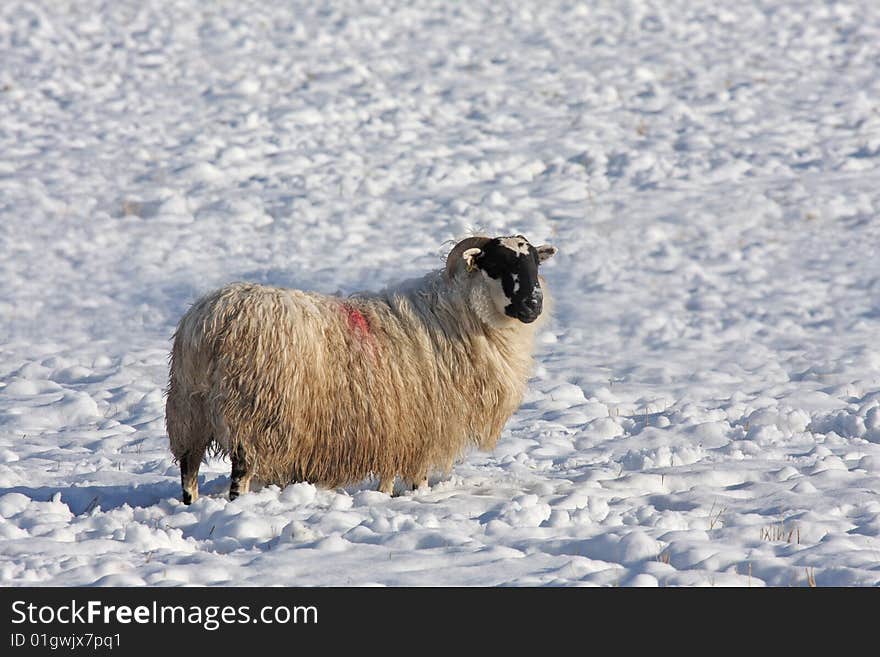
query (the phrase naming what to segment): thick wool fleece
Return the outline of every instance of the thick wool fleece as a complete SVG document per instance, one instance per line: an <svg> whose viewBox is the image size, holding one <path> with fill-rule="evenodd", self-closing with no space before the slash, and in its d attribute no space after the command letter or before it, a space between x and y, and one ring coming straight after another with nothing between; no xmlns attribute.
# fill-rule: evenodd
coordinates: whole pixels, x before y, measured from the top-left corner
<svg viewBox="0 0 880 657"><path fill-rule="evenodd" d="M533 337L539 322L527 324L494 315L483 289L485 279L461 266L455 247L444 270L376 294L344 298L253 284L232 284L201 298L181 319L174 338L166 410L166 423L173 456L197 464L207 449L241 455L258 480L281 485L300 480L331 487L357 482L373 474L388 482L398 475L410 482L421 482L432 468L448 469L467 448L493 449L507 420L520 404L530 371Z"/></svg>

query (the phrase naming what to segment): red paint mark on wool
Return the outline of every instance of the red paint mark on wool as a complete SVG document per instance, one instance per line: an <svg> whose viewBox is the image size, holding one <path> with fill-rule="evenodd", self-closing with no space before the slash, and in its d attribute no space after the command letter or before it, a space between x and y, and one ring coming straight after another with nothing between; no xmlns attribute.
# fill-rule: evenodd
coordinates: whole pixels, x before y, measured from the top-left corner
<svg viewBox="0 0 880 657"><path fill-rule="evenodd" d="M373 358L378 357L380 349L379 345L376 340L368 318L360 311L349 303L342 302L340 306L340 312L345 316L350 333L354 339L353 344L359 347L353 351L363 353Z"/></svg>
<svg viewBox="0 0 880 657"><path fill-rule="evenodd" d="M369 322L365 316L360 311L348 304L343 303L341 308L347 317L349 327L353 332L357 333L362 337L366 337L370 335L370 327Z"/></svg>

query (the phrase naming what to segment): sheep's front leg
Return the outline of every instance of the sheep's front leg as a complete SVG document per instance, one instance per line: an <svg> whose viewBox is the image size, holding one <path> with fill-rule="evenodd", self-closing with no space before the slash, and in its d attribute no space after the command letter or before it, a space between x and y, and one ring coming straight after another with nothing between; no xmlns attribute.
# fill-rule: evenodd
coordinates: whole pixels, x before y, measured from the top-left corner
<svg viewBox="0 0 880 657"><path fill-rule="evenodd" d="M426 474L420 478L415 478L409 482L412 490L420 490L420 491L428 489L428 478Z"/></svg>
<svg viewBox="0 0 880 657"><path fill-rule="evenodd" d="M378 491L384 493L389 495L389 496L393 494L395 475L383 475L380 480Z"/></svg>
<svg viewBox="0 0 880 657"><path fill-rule="evenodd" d="M248 493L251 480L254 474L254 464L247 462L245 451L241 446L237 446L233 451L231 455L232 468L231 471L231 482L229 496L229 500L234 500L241 494Z"/></svg>

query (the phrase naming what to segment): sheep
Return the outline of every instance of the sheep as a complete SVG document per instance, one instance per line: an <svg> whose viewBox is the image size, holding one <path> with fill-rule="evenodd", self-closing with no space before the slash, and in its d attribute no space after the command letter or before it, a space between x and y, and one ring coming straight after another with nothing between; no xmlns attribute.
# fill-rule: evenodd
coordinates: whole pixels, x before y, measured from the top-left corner
<svg viewBox="0 0 880 657"><path fill-rule="evenodd" d="M166 402L166 426L172 454L180 467L183 503L190 504L198 498L197 472L206 451L227 455L231 458L230 500L248 492L252 478L281 487L296 481L334 488L378 476L380 491L391 494L398 474L413 488L425 487L432 468L448 470L467 449L493 450L508 419L520 405L531 369L534 334L544 305L543 281L537 267L558 251L551 245L532 246L523 235L498 237L474 236L457 243L448 255L444 268L374 294L361 293L346 297L245 283L232 283L201 298L183 315L174 334Z"/></svg>

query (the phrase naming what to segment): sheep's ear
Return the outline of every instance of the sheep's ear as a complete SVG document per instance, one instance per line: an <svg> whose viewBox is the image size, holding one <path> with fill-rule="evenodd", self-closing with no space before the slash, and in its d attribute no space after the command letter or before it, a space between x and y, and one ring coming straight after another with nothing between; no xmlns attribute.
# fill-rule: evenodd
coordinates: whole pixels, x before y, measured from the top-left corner
<svg viewBox="0 0 880 657"><path fill-rule="evenodd" d="M548 260L556 254L558 250L556 247L546 244L535 247L538 255L539 264L543 263Z"/></svg>
<svg viewBox="0 0 880 657"><path fill-rule="evenodd" d="M465 264L465 267L468 272L473 272L477 267L477 260L482 254L482 250L478 248L470 248L462 251L462 257Z"/></svg>

